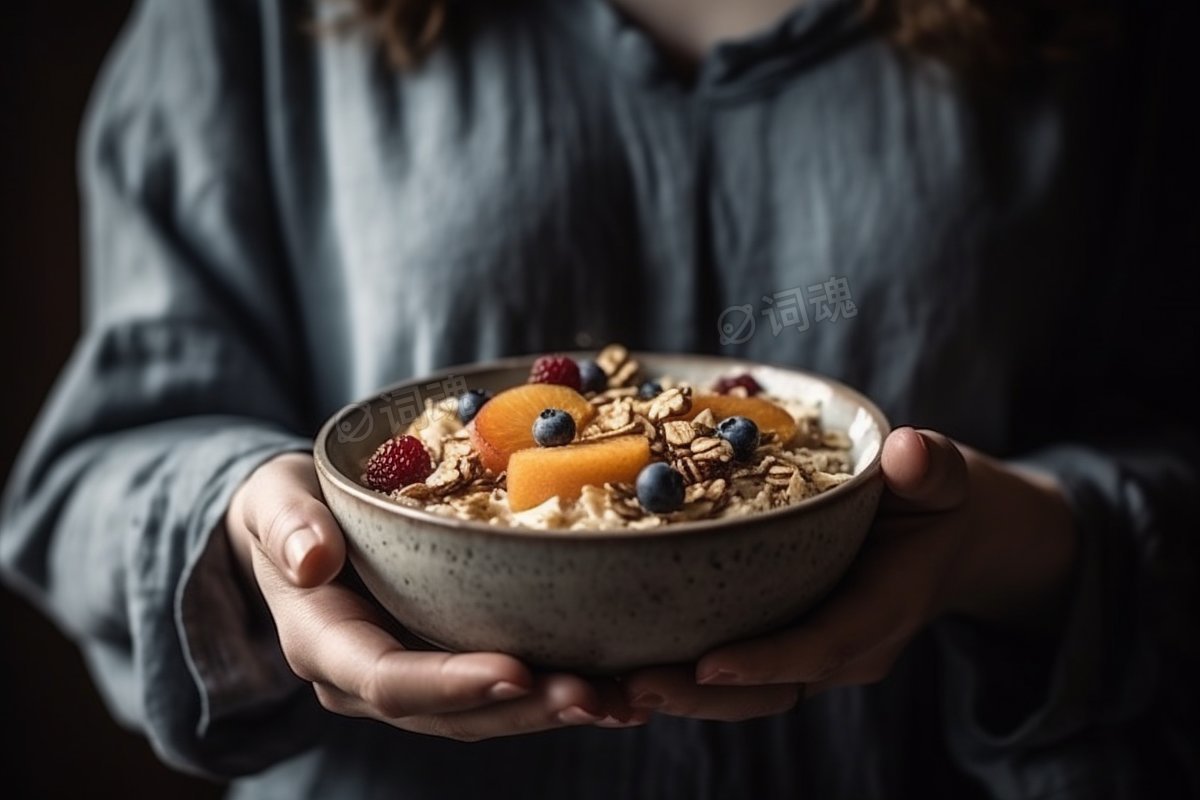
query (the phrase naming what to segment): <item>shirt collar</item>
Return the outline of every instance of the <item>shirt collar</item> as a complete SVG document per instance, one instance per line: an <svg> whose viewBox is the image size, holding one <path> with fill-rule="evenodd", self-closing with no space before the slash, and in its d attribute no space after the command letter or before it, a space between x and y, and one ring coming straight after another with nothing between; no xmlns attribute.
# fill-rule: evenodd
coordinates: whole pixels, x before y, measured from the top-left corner
<svg viewBox="0 0 1200 800"><path fill-rule="evenodd" d="M594 51L590 55L604 60L614 69L641 83L655 87L685 91L716 98L727 98L768 89L792 74L816 63L860 38L869 31L858 0L807 0L770 27L746 38L720 43L711 50L698 67L691 85L685 85L673 71L667 57L649 35L613 7L609 0L551 0L547 5Z"/></svg>

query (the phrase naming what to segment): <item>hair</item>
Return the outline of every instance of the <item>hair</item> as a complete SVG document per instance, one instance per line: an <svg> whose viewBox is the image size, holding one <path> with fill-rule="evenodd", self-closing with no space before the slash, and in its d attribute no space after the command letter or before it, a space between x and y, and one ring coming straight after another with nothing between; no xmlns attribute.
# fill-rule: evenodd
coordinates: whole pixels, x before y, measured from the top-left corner
<svg viewBox="0 0 1200 800"><path fill-rule="evenodd" d="M940 61L963 74L999 73L1046 61L1065 60L1090 43L1111 39L1112 31L1109 16L1088 0L860 0L864 14L904 53ZM415 66L436 47L447 27L447 0L350 0L351 22L364 27L379 41L390 64L401 69Z"/></svg>

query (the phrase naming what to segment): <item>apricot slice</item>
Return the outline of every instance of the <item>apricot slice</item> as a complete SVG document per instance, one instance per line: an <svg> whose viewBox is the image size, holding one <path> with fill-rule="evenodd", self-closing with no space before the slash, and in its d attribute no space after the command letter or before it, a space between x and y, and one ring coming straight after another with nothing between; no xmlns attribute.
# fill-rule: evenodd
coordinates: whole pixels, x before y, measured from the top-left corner
<svg viewBox="0 0 1200 800"><path fill-rule="evenodd" d="M532 508L557 495L564 501L577 500L586 485L602 485L608 482L634 482L641 470L650 462L649 441L641 434L617 437L592 443L584 443L555 447L535 447L513 453L508 463L507 484L509 506L515 512Z"/></svg>
<svg viewBox="0 0 1200 800"><path fill-rule="evenodd" d="M539 414L547 408L561 409L571 415L575 422L577 430L582 430L595 414L595 410L584 397L572 389L561 385L538 383L517 386L499 393L484 405L469 427L472 444L480 455L483 465L495 475L506 470L510 456L517 451L536 446L531 427Z"/></svg>
<svg viewBox="0 0 1200 800"><path fill-rule="evenodd" d="M717 421L733 416L742 416L751 419L758 427L761 432L771 431L775 433L783 443L789 442L795 435L797 428L796 421L788 411L778 405L760 397L743 397L727 395L697 395L692 398L691 408L686 414L682 415L682 419L690 420L706 409L711 409Z"/></svg>

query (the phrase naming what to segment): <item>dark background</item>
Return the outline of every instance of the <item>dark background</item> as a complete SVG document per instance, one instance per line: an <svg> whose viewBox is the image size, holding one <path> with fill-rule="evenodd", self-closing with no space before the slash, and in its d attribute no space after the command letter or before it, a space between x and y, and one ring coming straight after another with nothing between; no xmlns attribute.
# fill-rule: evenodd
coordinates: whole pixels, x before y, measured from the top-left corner
<svg viewBox="0 0 1200 800"><path fill-rule="evenodd" d="M60 0L8 4L0 18L0 219L0 343L0 486L47 392L69 354L79 330L79 211L74 170L79 121L96 72L130 8L130 0ZM26 601L0 587L0 727L6 744L0 748L0 797L144 797L219 798L223 787L173 772L159 762L141 736L121 729L111 718L91 682L77 649ZM1158 285L1131 287L1131 312L1139 326L1149 318L1188 329L1195 325L1194 295ZM1158 133L1177 152L1195 152L1194 124ZM1195 231L1182 237L1172 262L1195 277ZM1173 173L1175 186L1157 187L1148 196L1178 199L1181 187L1189 196L1196 183L1182 179L1182 168ZM1194 219L1194 201L1167 203L1186 210L1187 220L1164 218L1163 228L1187 229ZM1179 76L1193 57L1180 47L1163 74ZM1153 86L1159 103L1194 103L1191 97L1171 97L1165 87ZM1176 31L1175 41L1194 35L1194 25ZM1164 310L1169 300L1182 315ZM1143 213L1159 213L1158 205Z"/></svg>
<svg viewBox="0 0 1200 800"><path fill-rule="evenodd" d="M130 0L93 1L9 3L0 17L0 141L5 146L0 161L2 196L0 250L3 278L0 282L0 375L5 376L0 404L0 484L79 331L79 213L75 174L75 151L80 118L97 70L128 12ZM158 761L144 739L119 727L110 717L88 675L77 649L26 601L0 587L0 719L6 744L0 750L0 795L11 798L85 796L169 797L183 799L220 797L223 787L174 773Z"/></svg>

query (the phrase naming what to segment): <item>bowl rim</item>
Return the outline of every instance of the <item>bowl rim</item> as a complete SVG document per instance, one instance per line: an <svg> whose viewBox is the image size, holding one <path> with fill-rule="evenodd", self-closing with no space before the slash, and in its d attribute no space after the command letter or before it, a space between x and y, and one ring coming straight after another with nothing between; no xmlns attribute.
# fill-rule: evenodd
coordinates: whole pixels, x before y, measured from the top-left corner
<svg viewBox="0 0 1200 800"><path fill-rule="evenodd" d="M528 367L543 353L520 355L445 367L418 377L395 382L376 391L367 399L347 404L331 415L321 427L314 442L313 452L316 469L338 489L361 502L416 523L424 523L448 530L539 540L578 540L591 542L613 539L624 540L658 538L717 531L802 514L806 511L835 501L880 477L883 441L891 430L889 420L874 403L859 391L833 378L789 365L712 355L630 350L631 358L689 362L706 362L731 368L770 368L801 375L829 386L832 391L845 397L865 410L880 430L880 445L869 464L849 480L829 490L791 505L738 517L709 519L670 523L648 529L606 528L570 530L532 528L456 518L401 504L363 486L334 467L329 457L326 444L336 425L344 415L400 388L428 383L441 378ZM554 351L571 356L592 356L594 351Z"/></svg>

